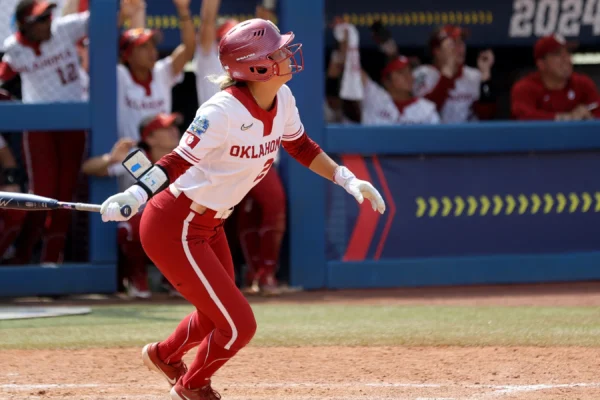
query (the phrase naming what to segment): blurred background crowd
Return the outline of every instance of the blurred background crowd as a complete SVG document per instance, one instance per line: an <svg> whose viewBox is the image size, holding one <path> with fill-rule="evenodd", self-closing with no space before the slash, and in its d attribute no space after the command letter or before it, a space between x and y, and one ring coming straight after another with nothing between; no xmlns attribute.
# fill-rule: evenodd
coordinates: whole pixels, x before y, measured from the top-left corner
<svg viewBox="0 0 600 400"><path fill-rule="evenodd" d="M596 62L579 63L572 52L593 52L594 46L581 46L553 32L537 35L533 45L489 46L482 37L472 46L472 31L456 21L442 20L432 24L428 34L408 41L394 33L387 18L373 18L367 24L343 13L344 4L335 4L341 12L325 22L327 41L324 71L326 86L322 98L326 122L334 124L390 125L467 123L496 120L534 120L561 121L594 119L600 116L600 102L596 82L600 77ZM143 148L154 162L177 146L181 134L195 114L198 105L210 98L218 88L205 77L222 72L217 55L218 40L241 19L221 16L221 0L202 0L199 9L192 9L190 0L122 0L117 17L121 31L115 50L120 54L117 69L118 97L118 140L111 151L99 157L89 157L88 132L5 132L0 141L1 190L29 192L62 200L87 201L89 176L118 180L121 189L132 183L120 164L132 149ZM88 0L65 0L54 3L41 0L10 1L0 12L3 38L0 100L39 103L58 101L87 101L89 63L87 25L89 17ZM238 283L247 293L273 295L296 289L287 286L285 235L287 197L276 168L272 170L236 209L226 226L238 270ZM2 265L57 264L87 260L88 216L69 212L35 213L0 210L0 253ZM149 263L139 242L139 216L118 226L119 270L119 289L133 298L149 298L155 290L178 295L165 280L153 281L149 274ZM163 37L160 29L148 29L147 2L171 2L180 35L177 44L168 49L160 45ZM253 16L277 21L277 1L267 0L257 5ZM401 12L401 2L393 6Z"/></svg>

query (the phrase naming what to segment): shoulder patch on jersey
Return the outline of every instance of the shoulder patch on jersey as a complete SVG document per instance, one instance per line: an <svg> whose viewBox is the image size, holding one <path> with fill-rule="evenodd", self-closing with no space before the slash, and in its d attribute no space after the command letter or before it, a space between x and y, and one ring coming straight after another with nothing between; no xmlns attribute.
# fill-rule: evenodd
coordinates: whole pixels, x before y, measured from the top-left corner
<svg viewBox="0 0 600 400"><path fill-rule="evenodd" d="M209 122L205 115L200 115L196 117L195 118L188 129L188 132L198 136L206 132L209 126Z"/></svg>

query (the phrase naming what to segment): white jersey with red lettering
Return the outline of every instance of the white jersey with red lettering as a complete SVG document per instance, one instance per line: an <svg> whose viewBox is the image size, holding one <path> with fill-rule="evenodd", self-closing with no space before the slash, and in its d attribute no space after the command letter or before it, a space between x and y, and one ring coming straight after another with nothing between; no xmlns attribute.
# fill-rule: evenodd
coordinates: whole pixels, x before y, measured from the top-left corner
<svg viewBox="0 0 600 400"><path fill-rule="evenodd" d="M118 125L118 137L123 138L129 138L135 140L140 140L139 126L144 118L162 113L170 113L172 109L172 88L183 79L183 74L173 75L172 66L172 60L170 56L156 62L152 72L151 79L147 82L137 82L127 67L120 64L117 68Z"/></svg>
<svg viewBox="0 0 600 400"><path fill-rule="evenodd" d="M52 36L49 40L41 43L38 50L17 34L9 36L4 43L5 53L2 60L8 64L13 71L20 74L22 83L22 102L27 103L60 102L78 102L84 100L83 88L79 72L79 61L75 43L87 34L89 11L65 16L54 20L51 27Z"/></svg>
<svg viewBox="0 0 600 400"><path fill-rule="evenodd" d="M273 164L282 141L293 141L305 134L296 105L295 99L289 87L284 84L277 94L277 108L269 133L262 121L254 117L252 112L240 101L227 91L221 91L201 106L197 112L196 117L184 135L175 151L193 165L171 185L176 189L183 192L193 201L220 213L229 209L239 203L246 195L266 174Z"/></svg>
<svg viewBox="0 0 600 400"><path fill-rule="evenodd" d="M440 119L434 103L424 98L415 98L401 110L398 107L394 102L390 94L382 87L368 77L365 82L365 95L362 104L362 124L367 125L384 125L407 124L438 124Z"/></svg>
<svg viewBox="0 0 600 400"><path fill-rule="evenodd" d="M207 54L200 46L197 46L194 58L196 81L196 85L198 101L199 106L208 100L220 90L218 85L208 80L209 76L214 75L221 76L224 72L224 71L218 57L218 49L216 43L211 48Z"/></svg>
<svg viewBox="0 0 600 400"><path fill-rule="evenodd" d="M477 119L472 110L472 106L475 101L479 100L480 95L481 73L478 69L466 66L463 66L461 74L456 78L454 87L449 92L449 96L442 108L440 114L442 123L459 123ZM432 91L437 84L440 78L440 71L432 65L423 65L415 69L413 73L415 79L414 88L414 94L419 97L423 97Z"/></svg>

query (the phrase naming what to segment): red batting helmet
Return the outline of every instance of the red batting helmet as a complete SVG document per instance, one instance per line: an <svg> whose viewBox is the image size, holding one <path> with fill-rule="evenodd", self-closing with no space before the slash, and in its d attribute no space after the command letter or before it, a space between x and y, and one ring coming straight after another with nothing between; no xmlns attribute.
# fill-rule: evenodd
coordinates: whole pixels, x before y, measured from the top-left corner
<svg viewBox="0 0 600 400"><path fill-rule="evenodd" d="M233 27L221 40L219 46L219 58L223 67L233 79L241 81L268 81L273 75L281 76L297 73L304 69L301 43L292 44L295 35L291 32L282 35L276 25L266 19L254 18L240 23ZM279 70L279 64L289 59L292 59L291 72L286 74L280 75ZM278 51L283 51L283 56L272 57ZM299 63L296 59L297 53L299 57Z"/></svg>

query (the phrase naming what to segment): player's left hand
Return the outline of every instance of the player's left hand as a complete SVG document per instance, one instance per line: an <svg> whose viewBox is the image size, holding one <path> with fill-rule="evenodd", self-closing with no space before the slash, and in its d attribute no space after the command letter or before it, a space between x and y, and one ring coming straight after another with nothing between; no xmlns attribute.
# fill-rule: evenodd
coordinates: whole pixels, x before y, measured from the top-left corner
<svg viewBox="0 0 600 400"><path fill-rule="evenodd" d="M133 216L138 213L139 209L142 203L129 189L124 192L113 195L104 201L101 207L102 222L106 222L113 221L120 222L129 220ZM128 205L131 209L131 213L124 217L121 213L121 208Z"/></svg>
<svg viewBox="0 0 600 400"><path fill-rule="evenodd" d="M362 204L365 198L369 200L374 211L377 211L382 214L384 213L386 208L385 203L382 197L375 187L369 182L356 178L352 172L345 167L342 166L337 169L334 178L335 182L343 187L350 194L356 199L359 204Z"/></svg>

